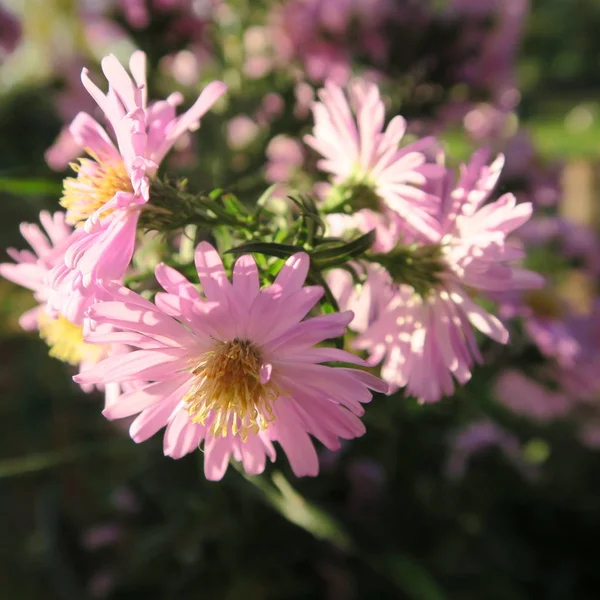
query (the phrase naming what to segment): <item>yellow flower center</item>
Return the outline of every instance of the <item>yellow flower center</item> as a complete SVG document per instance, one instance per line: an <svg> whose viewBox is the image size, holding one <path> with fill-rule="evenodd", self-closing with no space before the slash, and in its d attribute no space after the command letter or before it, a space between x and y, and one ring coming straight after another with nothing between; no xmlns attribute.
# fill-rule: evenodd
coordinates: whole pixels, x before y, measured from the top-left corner
<svg viewBox="0 0 600 600"><path fill-rule="evenodd" d="M63 193L60 203L67 211L66 222L71 225L77 226L84 222L90 215L110 201L118 191L133 193L133 188L123 161L104 162L97 159L81 158L78 163L71 163L71 168L77 173L76 177L65 178L63 186Z"/></svg>
<svg viewBox="0 0 600 600"><path fill-rule="evenodd" d="M280 394L277 386L270 381L261 384L260 370L263 363L261 353L251 341L236 339L230 342L218 342L214 349L204 354L191 370L195 377L191 388L185 398L193 422L204 424L212 413L214 417L210 431L216 437L225 436L230 432L234 435L240 434L243 441L247 439L249 432L254 434L266 429L275 417L271 406Z"/></svg>
<svg viewBox="0 0 600 600"><path fill-rule="evenodd" d="M62 316L53 318L43 311L38 318L40 336L50 348L49 355L72 365L79 365L82 361L91 362L97 362L101 357L103 350L102 346L88 344L83 341L82 327L75 325Z"/></svg>

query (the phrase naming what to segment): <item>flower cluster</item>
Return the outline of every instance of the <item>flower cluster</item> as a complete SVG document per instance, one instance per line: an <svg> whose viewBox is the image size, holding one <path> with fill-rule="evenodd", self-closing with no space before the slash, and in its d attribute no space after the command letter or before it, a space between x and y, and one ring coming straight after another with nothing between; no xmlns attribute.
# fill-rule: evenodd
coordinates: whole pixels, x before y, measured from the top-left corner
<svg viewBox="0 0 600 600"><path fill-rule="evenodd" d="M283 449L296 476L317 474L320 462L311 435L331 451L366 432L361 417L373 394L405 387L407 395L434 402L469 380L474 364L484 361L474 329L505 345L509 332L490 307L495 294L542 286L542 277L519 266L525 252L509 236L531 217L532 205L508 194L489 200L504 164L501 156L488 164L488 152L478 150L455 178L433 136L405 142L407 123L400 115L387 122L384 101L377 85L356 79L345 90L329 79L313 104L314 130L305 136L306 150L289 138L296 155L292 168L267 168L271 178L285 185L294 200L275 212L262 199L254 206L220 190L207 194L192 194L186 181L163 175L161 164L173 146L199 123L225 92L225 83L210 82L188 110L177 116L183 97L176 92L164 100L149 102L145 55L137 50L129 60L130 74L112 54L101 61L109 90L103 93L84 68L81 82L103 113L105 126L85 112L78 113L68 129L74 141L87 155L70 164L74 173L65 179L60 204L66 211L39 216L45 233L35 225L23 225L22 232L34 251L9 251L16 264L1 265L1 275L33 290L39 306L21 317L23 327L38 330L54 356L80 367L74 380L87 390L95 386L108 391L104 414L109 420L134 416L129 435L140 443L164 428L164 454L178 459L202 446L207 479L221 479L231 459L241 462L247 474L259 474L275 456L275 442ZM309 149L321 155L315 166L330 177L314 184L314 198L295 194L292 174L300 170Z"/></svg>

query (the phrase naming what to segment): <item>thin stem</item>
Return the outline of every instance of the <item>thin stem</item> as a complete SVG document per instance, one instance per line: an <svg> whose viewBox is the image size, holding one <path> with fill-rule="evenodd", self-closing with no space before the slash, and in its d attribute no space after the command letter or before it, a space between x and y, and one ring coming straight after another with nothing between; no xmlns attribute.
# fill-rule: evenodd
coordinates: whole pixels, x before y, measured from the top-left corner
<svg viewBox="0 0 600 600"><path fill-rule="evenodd" d="M271 482L263 475L247 475L239 463L232 461L233 466L248 482L254 486L264 500L289 521L304 529L318 539L326 540L339 549L345 552L352 552L355 546L349 535L338 521L325 511L311 503L297 492L281 472L275 471L271 477Z"/></svg>

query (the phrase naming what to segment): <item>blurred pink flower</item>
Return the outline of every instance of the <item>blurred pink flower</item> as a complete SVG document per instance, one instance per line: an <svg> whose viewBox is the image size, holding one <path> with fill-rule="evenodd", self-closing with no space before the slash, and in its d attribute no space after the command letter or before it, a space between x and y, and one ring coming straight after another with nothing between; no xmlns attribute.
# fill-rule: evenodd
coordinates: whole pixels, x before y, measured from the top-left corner
<svg viewBox="0 0 600 600"><path fill-rule="evenodd" d="M164 453L177 459L192 451L204 440L204 460L206 477L218 481L225 474L230 457L242 462L247 473L261 473L267 457L275 459L274 440L282 446L296 475L317 475L318 457L308 434L313 435L331 450L340 447L339 438L349 439L362 435L366 429L358 417L364 413L361 403L371 400L371 390L386 391L388 387L376 377L359 369L319 365L330 360L362 365L362 360L347 352L329 347L314 347L318 342L343 334L352 313L329 314L303 320L322 295L322 287L303 287L309 265L309 257L301 253L289 258L272 285L261 291L257 267L250 255L239 258L234 267L232 282L228 279L217 252L204 241L196 249L196 266L205 297L177 271L162 264L156 268L156 278L166 292L157 294L155 305L123 287L112 300L89 308L90 319L117 328L116 339L138 349L124 357L109 358L75 378L83 383L151 381L143 389L126 394L103 412L110 420L140 413L129 430L135 442L144 441L165 426ZM103 343L112 340L111 334L101 337ZM92 333L87 341L98 342Z"/></svg>
<svg viewBox="0 0 600 600"><path fill-rule="evenodd" d="M571 411L573 404L572 400L565 394L559 391L551 391L542 384L515 370L507 370L498 377L494 387L496 398L505 406L515 413L541 422L545 422L564 417Z"/></svg>
<svg viewBox="0 0 600 600"><path fill-rule="evenodd" d="M60 313L61 304L78 302L73 297L53 297L53 291L49 284L49 273L58 264L62 264L65 251L73 239L80 237L84 232L80 230L73 231L65 222L65 214L59 211L53 215L43 210L40 214L40 220L43 230L36 224L22 223L20 228L23 236L33 251L10 248L6 251L15 263L0 263L0 275L13 282L32 291L37 305L20 316L19 323L26 330L39 330L40 336L49 346L51 356L75 366L85 369L107 354L112 349L84 343L84 331L83 312L95 299L88 298L76 313L81 316L81 320L69 320ZM93 386L82 386L85 391L91 391Z"/></svg>
<svg viewBox="0 0 600 600"><path fill-rule="evenodd" d="M507 141L504 150L506 158L506 165L502 177L502 183L510 186L521 201L531 201L535 206L544 207L551 207L556 206L562 194L561 178L563 167L563 161L551 161L543 160L536 152L530 135L525 130L520 130Z"/></svg>
<svg viewBox="0 0 600 600"><path fill-rule="evenodd" d="M293 63L299 64L309 80L320 83L327 80L338 85L346 85L352 74L352 62L356 55L368 56L374 63L380 63L386 58L389 41L381 32L390 20L401 18L401 8L391 0L292 0L281 5L276 5L269 15L270 35L275 63L281 68L288 70Z"/></svg>
<svg viewBox="0 0 600 600"><path fill-rule="evenodd" d="M526 475L532 475L526 469L522 455L522 449L518 438L503 429L495 423L487 419L483 419L470 424L454 436L446 466L446 475L454 480L464 477L467 471L470 460L473 456L493 447L500 449L508 460L521 470Z"/></svg>
<svg viewBox="0 0 600 600"><path fill-rule="evenodd" d="M261 126L267 125L281 116L285 107L285 103L283 98L279 93L272 92L265 95L258 110L256 112L254 116L257 123Z"/></svg>
<svg viewBox="0 0 600 600"><path fill-rule="evenodd" d="M247 115L239 115L232 118L227 124L227 143L232 150L240 150L252 143L259 133L260 129L257 123Z"/></svg>
<svg viewBox="0 0 600 600"><path fill-rule="evenodd" d="M271 139L266 149L267 162L265 166L265 179L271 183L282 183L289 182L296 171L304 162L304 149L302 145L298 140L283 134L280 134Z"/></svg>
<svg viewBox="0 0 600 600"><path fill-rule="evenodd" d="M58 263L62 261L72 233L72 228L65 223L65 213L59 212L52 215L46 211L42 211L39 216L43 231L37 224L21 223L20 228L21 234L29 244L33 252L29 250L20 251L13 248L6 249L9 255L16 263L0 263L0 275L16 284L31 290L38 305L21 316L19 323L25 330L34 330L39 328L40 313L44 311L51 291L47 279L48 272Z"/></svg>

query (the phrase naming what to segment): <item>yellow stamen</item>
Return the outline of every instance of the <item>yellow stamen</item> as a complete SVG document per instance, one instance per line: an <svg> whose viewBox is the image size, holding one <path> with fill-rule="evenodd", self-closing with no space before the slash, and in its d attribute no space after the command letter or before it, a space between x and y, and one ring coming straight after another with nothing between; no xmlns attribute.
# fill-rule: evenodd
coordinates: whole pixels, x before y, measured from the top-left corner
<svg viewBox="0 0 600 600"><path fill-rule="evenodd" d="M230 342L217 342L215 348L201 356L200 360L192 366L191 372L195 377L193 384L185 398L193 422L205 424L210 414L214 415L210 431L216 437L225 436L230 432L234 435L239 434L244 442L250 433L254 434L266 429L275 417L271 406L280 394L279 389L272 381L260 383L260 370L263 363L260 351L251 341L235 339Z"/></svg>
<svg viewBox="0 0 600 600"><path fill-rule="evenodd" d="M102 346L88 344L83 341L83 336L82 327L75 325L62 316L55 318L50 317L47 313L42 312L38 319L40 336L47 344L50 348L49 355L62 361L74 365L79 365L82 361L97 362L101 357L103 350Z"/></svg>
<svg viewBox="0 0 600 600"><path fill-rule="evenodd" d="M103 162L98 159L81 158L78 163L71 163L71 168L77 173L76 177L65 178L63 186L63 193L60 203L67 210L66 223L77 226L85 221L90 215L110 201L118 191L133 193L131 181L127 173L124 163L120 161Z"/></svg>

